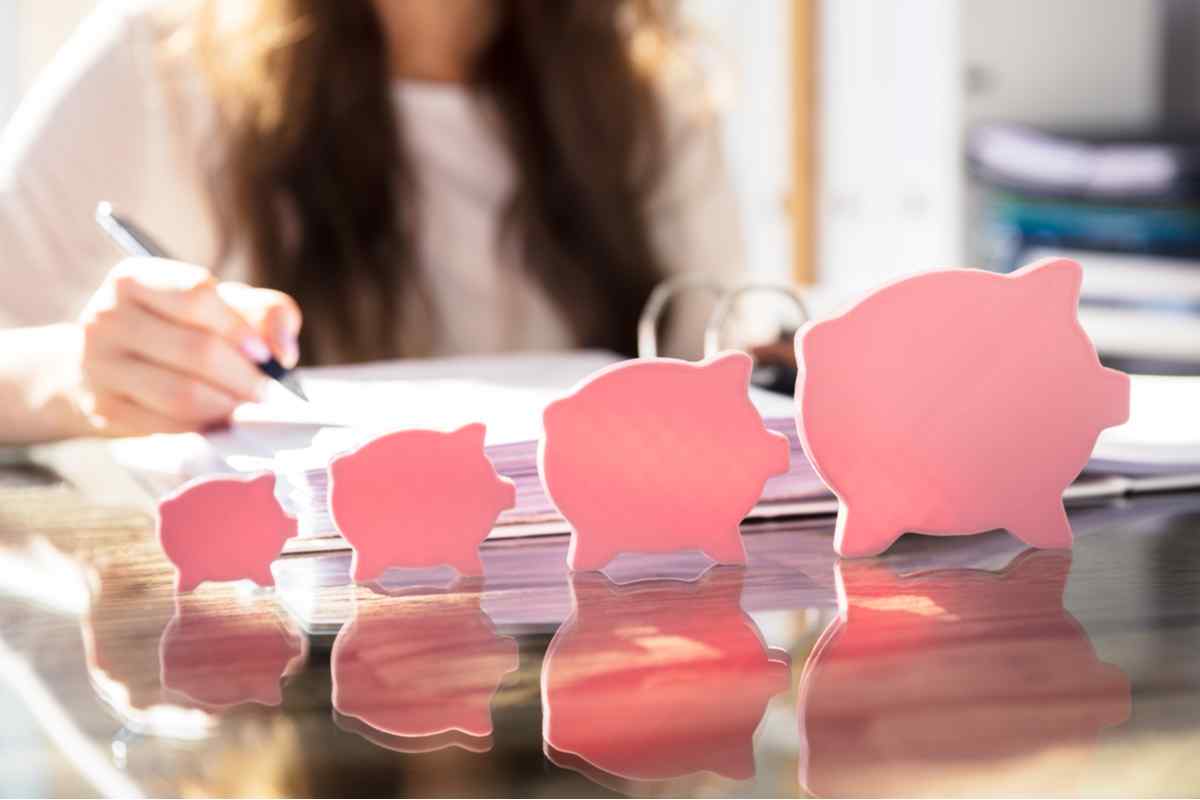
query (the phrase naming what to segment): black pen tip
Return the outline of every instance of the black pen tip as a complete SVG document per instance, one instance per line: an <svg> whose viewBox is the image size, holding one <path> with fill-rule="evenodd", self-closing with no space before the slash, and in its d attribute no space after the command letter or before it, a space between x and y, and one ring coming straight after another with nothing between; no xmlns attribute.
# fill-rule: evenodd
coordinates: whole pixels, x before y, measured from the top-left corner
<svg viewBox="0 0 1200 800"><path fill-rule="evenodd" d="M257 365L259 369L268 376L275 380L301 399L307 401L308 399L301 387L298 379L273 357Z"/></svg>
<svg viewBox="0 0 1200 800"><path fill-rule="evenodd" d="M301 399L307 402L308 398L301 387L297 378L293 375L289 374L279 381L280 383Z"/></svg>

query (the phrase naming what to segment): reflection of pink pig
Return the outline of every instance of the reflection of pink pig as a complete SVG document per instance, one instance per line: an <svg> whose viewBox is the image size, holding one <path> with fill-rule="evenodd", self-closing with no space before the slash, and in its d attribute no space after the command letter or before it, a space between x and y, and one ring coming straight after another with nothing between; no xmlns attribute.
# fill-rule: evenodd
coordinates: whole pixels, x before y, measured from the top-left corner
<svg viewBox="0 0 1200 800"><path fill-rule="evenodd" d="M1087 463L1100 430L1127 420L1130 388L1127 375L1100 366L1093 346L1075 317L1083 270L1072 260L1041 261L1008 275L974 270L931 272L893 283L871 294L839 318L806 326L797 335L797 427L806 451L822 478L841 500L834 545L843 557L882 553L905 530L944 535L966 534L1004 527L1031 546L1069 548L1072 538L1061 495Z"/></svg>
<svg viewBox="0 0 1200 800"><path fill-rule="evenodd" d="M744 572L731 568L716 568L696 582L646 581L616 587L601 575L577 573L570 578L574 608L547 648L542 667L543 731L547 756L563 766L578 768L573 756L610 775L633 780L666 780L706 770L738 781L755 777L753 737L771 697L787 689L791 679L787 653L766 646L756 625L740 606Z"/></svg>
<svg viewBox="0 0 1200 800"><path fill-rule="evenodd" d="M274 586L270 565L281 551L285 540L295 534L295 520L284 513L274 495L275 477L271 472L245 477L204 478L189 482L161 501L158 507L158 535L163 550L177 568L177 591L191 591L204 580L224 581L247 578L262 586Z"/></svg>
<svg viewBox="0 0 1200 800"><path fill-rule="evenodd" d="M485 425L472 423L450 434L424 430L401 431L378 437L354 451L334 458L329 465L329 505L336 528L354 548L353 578L359 582L379 577L388 567L426 567L448 564L464 575L483 575L477 547L489 534L499 512L515 504L515 487L511 480L499 477L484 452Z"/></svg>
<svg viewBox="0 0 1200 800"><path fill-rule="evenodd" d="M698 363L667 359L634 360L607 367L584 381L570 395L549 405L544 414L545 434L539 446L539 466L546 491L573 529L567 563L574 570L598 570L621 551L660 552L699 548L718 563L745 563L745 555L738 525L759 499L767 477L788 471L790 450L785 436L767 431L748 397L751 358L735 351Z"/></svg>
<svg viewBox="0 0 1200 800"><path fill-rule="evenodd" d="M1130 680L1120 669L1099 659L1084 627L1063 607L1063 595L1072 560L1069 552L1026 550L999 572L970 569L947 569L901 576L879 562L847 561L835 565L840 613L811 650L797 693L801 739L800 782L812 795L833 797L998 795L1055 794L1048 780L1071 775L1092 760L1102 730L1123 723L1130 715Z"/></svg>
<svg viewBox="0 0 1200 800"><path fill-rule="evenodd" d="M333 685L333 708L340 714L358 719L378 733L411 740L390 745L396 749L425 749L430 737L455 730L476 738L492 734L491 703L503 676L519 667L518 648L515 640L497 634L488 616L481 610L478 595L437 592L421 598L378 598L355 606L353 619L339 631L330 656Z"/></svg>
<svg viewBox="0 0 1200 800"><path fill-rule="evenodd" d="M307 651L306 640L278 617L273 608L258 601L245 605L226 602L206 603L192 598L177 598L175 616L164 630L160 642L161 683L164 688L181 694L205 708L217 709L248 702L277 706L281 701L280 680L303 666Z"/></svg>

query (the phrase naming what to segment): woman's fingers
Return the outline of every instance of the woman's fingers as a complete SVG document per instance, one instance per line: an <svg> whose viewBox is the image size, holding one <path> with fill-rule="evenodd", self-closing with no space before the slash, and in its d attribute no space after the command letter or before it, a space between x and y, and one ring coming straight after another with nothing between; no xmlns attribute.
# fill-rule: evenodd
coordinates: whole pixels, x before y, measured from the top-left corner
<svg viewBox="0 0 1200 800"><path fill-rule="evenodd" d="M194 430L226 422L239 403L258 398L267 380L255 366L274 355L288 367L298 360L296 341L301 321L298 307L286 294L239 285L220 285L206 269L176 261L147 259L128 259L116 267L82 312L79 323L82 334L79 404L98 432L114 435L129 435L162 431Z"/></svg>
<svg viewBox="0 0 1200 800"><path fill-rule="evenodd" d="M162 259L127 259L115 270L111 278L117 304L136 304L164 318L180 324L209 331L231 342L253 361L261 363L270 356L269 348L249 321L222 299L217 290L217 281L208 270L194 265Z"/></svg>
<svg viewBox="0 0 1200 800"><path fill-rule="evenodd" d="M195 429L195 425L184 421L176 420L148 409L129 398L114 394L95 395L88 411L93 425L100 434L113 437L146 435L153 433L176 433L187 432Z"/></svg>
<svg viewBox="0 0 1200 800"><path fill-rule="evenodd" d="M228 282L218 285L217 292L226 303L235 309L267 342L272 352L282 365L289 369L295 366L299 359L298 337L302 324L302 317L299 307L291 297L284 293L275 290L251 287L244 284Z"/></svg>
<svg viewBox="0 0 1200 800"><path fill-rule="evenodd" d="M156 414L194 429L226 421L239 402L236 397L189 375L145 361L133 355L119 355L115 358L98 360L90 364L85 375L98 399L96 404L102 404L105 395L114 395L126 398Z"/></svg>
<svg viewBox="0 0 1200 800"><path fill-rule="evenodd" d="M226 340L207 331L173 323L139 307L133 307L113 319L108 332L114 350L131 353L147 361L199 379L243 401L258 400L268 379L236 348Z"/></svg>

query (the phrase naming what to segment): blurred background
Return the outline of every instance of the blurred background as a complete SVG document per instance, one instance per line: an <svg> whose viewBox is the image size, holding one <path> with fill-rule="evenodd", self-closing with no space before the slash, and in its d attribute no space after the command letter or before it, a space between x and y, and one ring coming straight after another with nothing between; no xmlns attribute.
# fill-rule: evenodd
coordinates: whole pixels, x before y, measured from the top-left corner
<svg viewBox="0 0 1200 800"><path fill-rule="evenodd" d="M1006 271L1050 252L1076 255L1086 268L1082 318L1108 363L1137 371L1200 372L1200 151L1190 133L1200 115L1200 3L1188 0L757 0L681 0L680 9L724 107L725 142L739 195L751 269L760 277L809 285L814 307L829 309L887 278L937 266L978 266ZM0 0L0 121L96 0Z"/></svg>

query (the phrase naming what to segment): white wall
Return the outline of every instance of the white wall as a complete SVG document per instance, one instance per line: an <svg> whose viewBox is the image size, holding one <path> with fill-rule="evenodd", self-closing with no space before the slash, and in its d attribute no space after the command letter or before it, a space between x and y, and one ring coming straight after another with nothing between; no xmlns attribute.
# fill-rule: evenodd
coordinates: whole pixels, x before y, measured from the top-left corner
<svg viewBox="0 0 1200 800"><path fill-rule="evenodd" d="M7 2L0 1L0 127L6 121L17 101L19 93L19 46L20 4L14 0Z"/></svg>
<svg viewBox="0 0 1200 800"><path fill-rule="evenodd" d="M791 3L787 0L754 0L748 3L725 0L684 0L683 13L702 28L701 35L711 41L710 51L715 67L718 90L725 103L725 150L740 204L741 219L746 241L748 268L760 277L787 282L792 268L792 232L786 202L791 189Z"/></svg>
<svg viewBox="0 0 1200 800"><path fill-rule="evenodd" d="M819 189L818 279L829 288L859 289L913 271L959 264L962 251L962 95L959 44L959 2L953 0L824 0L820 6L822 47L819 72L821 175Z"/></svg>
<svg viewBox="0 0 1200 800"><path fill-rule="evenodd" d="M0 0L2 2L12 3L21 7L20 30L19 36L21 53L19 79L22 87L27 88L86 14L96 6L98 0Z"/></svg>
<svg viewBox="0 0 1200 800"><path fill-rule="evenodd" d="M833 299L904 273L966 263L964 134L973 123L996 119L1066 127L1152 125L1161 116L1164 72L1162 34L1165 5L1157 0L822 0L820 77L821 145L819 275Z"/></svg>
<svg viewBox="0 0 1200 800"><path fill-rule="evenodd" d="M963 53L970 86L964 111L966 123L987 119L1003 119L1057 127L1140 126L1155 123L1161 110L1162 76L1164 71L1163 26L1167 6L1158 0L962 0L962 26Z"/></svg>
<svg viewBox="0 0 1200 800"><path fill-rule="evenodd" d="M96 6L97 0L0 0L0 124L6 121L20 97L30 86L58 49L87 13Z"/></svg>

